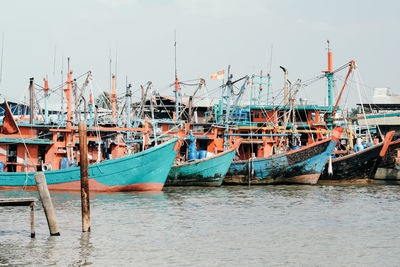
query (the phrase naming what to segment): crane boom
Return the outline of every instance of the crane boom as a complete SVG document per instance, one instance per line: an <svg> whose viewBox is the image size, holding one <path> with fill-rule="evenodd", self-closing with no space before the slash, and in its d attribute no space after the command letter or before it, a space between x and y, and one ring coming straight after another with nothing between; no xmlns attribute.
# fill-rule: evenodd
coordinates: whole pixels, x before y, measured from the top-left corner
<svg viewBox="0 0 400 267"><path fill-rule="evenodd" d="M347 74L343 85L337 100L334 108L332 112L332 117L334 117L336 109L337 109L339 101L340 101L343 91L347 83L347 81L349 77L349 76L353 69L355 64L355 61L353 60L349 63L350 65L350 66Z"/></svg>

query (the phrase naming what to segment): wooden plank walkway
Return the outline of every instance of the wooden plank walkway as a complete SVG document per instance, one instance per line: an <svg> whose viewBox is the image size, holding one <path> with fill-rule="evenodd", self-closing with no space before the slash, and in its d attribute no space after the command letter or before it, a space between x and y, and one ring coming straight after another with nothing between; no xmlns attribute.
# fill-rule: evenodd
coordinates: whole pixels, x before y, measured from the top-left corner
<svg viewBox="0 0 400 267"><path fill-rule="evenodd" d="M31 207L30 220L31 218L31 238L35 238L34 219L34 206L36 205L35 203L37 200L37 198L32 198L0 198L0 206L27 206Z"/></svg>
<svg viewBox="0 0 400 267"><path fill-rule="evenodd" d="M33 198L0 198L0 206L29 206L33 203L34 203L39 199L31 197Z"/></svg>

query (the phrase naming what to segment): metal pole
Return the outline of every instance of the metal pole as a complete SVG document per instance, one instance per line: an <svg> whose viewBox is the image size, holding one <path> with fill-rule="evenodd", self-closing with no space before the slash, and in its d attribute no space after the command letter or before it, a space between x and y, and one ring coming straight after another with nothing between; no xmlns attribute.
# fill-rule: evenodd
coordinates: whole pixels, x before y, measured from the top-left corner
<svg viewBox="0 0 400 267"><path fill-rule="evenodd" d="M284 104L285 106L288 105L288 70L285 68L281 66L280 67L284 72Z"/></svg>
<svg viewBox="0 0 400 267"><path fill-rule="evenodd" d="M132 85L130 83L126 88L126 121L126 127L129 128L131 127L131 105L130 101L131 93L131 89Z"/></svg>
<svg viewBox="0 0 400 267"><path fill-rule="evenodd" d="M30 118L29 123L32 125L34 121L34 78L30 78L30 83L29 87L30 99L29 98L30 104L29 102L30 110Z"/></svg>
<svg viewBox="0 0 400 267"><path fill-rule="evenodd" d="M270 89L271 84L270 81L271 78L269 73L267 76L268 80L267 89L267 105L269 105L269 101Z"/></svg>
<svg viewBox="0 0 400 267"><path fill-rule="evenodd" d="M45 77L44 82L44 94L45 100L44 98L45 112L45 116L44 121L46 125L49 121L49 117L48 104L49 95L48 90L49 90L48 85L48 81Z"/></svg>

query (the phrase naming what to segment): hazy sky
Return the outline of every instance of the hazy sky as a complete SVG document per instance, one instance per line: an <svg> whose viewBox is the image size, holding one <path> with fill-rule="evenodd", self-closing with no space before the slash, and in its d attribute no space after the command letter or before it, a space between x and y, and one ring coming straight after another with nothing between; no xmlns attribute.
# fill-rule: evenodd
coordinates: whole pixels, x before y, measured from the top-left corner
<svg viewBox="0 0 400 267"><path fill-rule="evenodd" d="M178 74L181 81L205 77L210 92L217 92L220 82L210 81L210 73L224 69L230 64L234 78L271 69L273 91L277 93L283 86L283 76L279 66L285 66L289 71L289 77L293 82L298 78L306 80L316 76L326 69L326 40L330 39L334 57L334 68L341 66L352 59L356 60L366 91L372 95L372 87L390 87L394 93L399 93L400 31L400 1L357 1L343 0L331 1L313 0L307 1L273 0L223 1L211 0L165 0L149 1L139 0L31 1L2 0L0 4L0 32L4 32L5 38L3 70L0 92L12 99L22 100L27 93L29 77L35 77L37 83L42 83L43 76L48 75L51 88L60 83L61 63L66 70L66 58L71 56L71 67L77 76L91 69L94 74L94 86L96 92L109 89L109 53L112 52L113 70L117 58L118 94L124 93L126 75L135 88L148 81L152 81L156 89L164 94L172 94L172 89L167 86L174 81L174 30L177 30L178 52ZM324 80L305 88L299 95L321 105L326 94L326 81ZM350 104L359 102L354 85L344 94ZM338 87L342 85L341 77L345 76L346 70L338 75ZM192 88L183 88L183 93L190 93ZM271 44L273 46L271 67L270 62ZM52 95L52 102L59 101Z"/></svg>

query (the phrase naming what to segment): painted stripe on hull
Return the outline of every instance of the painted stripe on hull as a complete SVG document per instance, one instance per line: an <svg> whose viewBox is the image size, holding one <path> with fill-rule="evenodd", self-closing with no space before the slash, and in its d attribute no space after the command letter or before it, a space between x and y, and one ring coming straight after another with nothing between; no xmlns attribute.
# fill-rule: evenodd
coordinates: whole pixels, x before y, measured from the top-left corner
<svg viewBox="0 0 400 267"><path fill-rule="evenodd" d="M90 192L108 192L131 191L162 191L164 184L162 183L142 183L127 185L110 186L102 184L98 182L93 179L89 179L89 186ZM47 189L54 191L81 191L80 185L80 181L74 181L72 182L63 183L55 184L49 184ZM21 186L0 186L0 189L21 189ZM34 186L27 186L26 189L28 190L32 190L36 191L37 189L36 185Z"/></svg>
<svg viewBox="0 0 400 267"><path fill-rule="evenodd" d="M142 152L129 156L102 162L98 164L89 165L88 171L92 186L90 187L90 191L104 191L108 192L117 191L140 190L161 190L176 156L178 152L173 150L178 139L175 139ZM80 190L80 167L76 167L67 169L50 171L43 172L45 173L47 183L50 189L55 188L55 190ZM2 172L0 175L0 188L17 188L22 189L24 185L36 187L36 183L34 177L34 173L14 172Z"/></svg>
<svg viewBox="0 0 400 267"><path fill-rule="evenodd" d="M284 183L303 184L315 184L318 182L320 175L321 174L308 174L306 175L301 175L288 178L285 178L280 182Z"/></svg>

